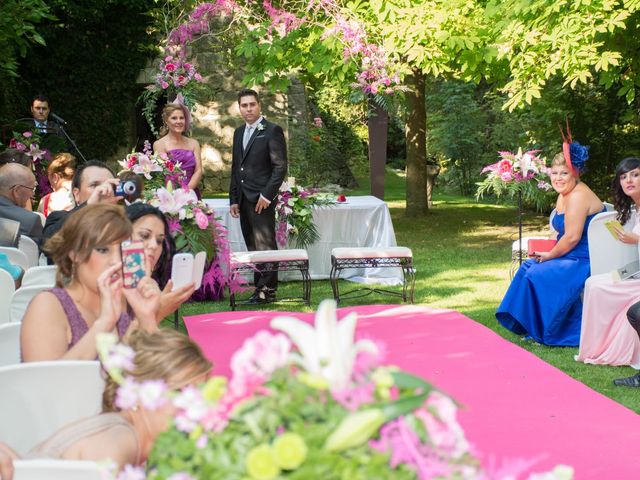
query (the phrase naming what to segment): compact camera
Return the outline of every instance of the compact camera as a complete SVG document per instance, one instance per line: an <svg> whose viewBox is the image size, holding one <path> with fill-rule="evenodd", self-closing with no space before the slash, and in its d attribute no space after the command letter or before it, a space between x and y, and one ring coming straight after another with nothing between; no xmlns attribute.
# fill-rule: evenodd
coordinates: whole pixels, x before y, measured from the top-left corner
<svg viewBox="0 0 640 480"><path fill-rule="evenodd" d="M138 192L138 187L134 181L125 181L118 184L114 186L114 195L124 197L136 197L136 198L140 196L140 192Z"/></svg>

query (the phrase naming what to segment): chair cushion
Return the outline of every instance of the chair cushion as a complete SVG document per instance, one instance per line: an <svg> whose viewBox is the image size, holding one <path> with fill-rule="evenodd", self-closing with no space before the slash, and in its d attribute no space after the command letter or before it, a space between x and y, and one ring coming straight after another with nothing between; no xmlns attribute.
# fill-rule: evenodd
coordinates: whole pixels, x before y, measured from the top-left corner
<svg viewBox="0 0 640 480"><path fill-rule="evenodd" d="M308 260L308 255L306 250L302 249L283 249L281 250L269 250L245 252L233 252L231 255L231 264L237 264L256 263L303 260Z"/></svg>
<svg viewBox="0 0 640 480"><path fill-rule="evenodd" d="M332 257L339 259L372 258L412 258L412 250L406 247L388 247L384 248L368 247L358 247L354 248L346 247L332 249Z"/></svg>

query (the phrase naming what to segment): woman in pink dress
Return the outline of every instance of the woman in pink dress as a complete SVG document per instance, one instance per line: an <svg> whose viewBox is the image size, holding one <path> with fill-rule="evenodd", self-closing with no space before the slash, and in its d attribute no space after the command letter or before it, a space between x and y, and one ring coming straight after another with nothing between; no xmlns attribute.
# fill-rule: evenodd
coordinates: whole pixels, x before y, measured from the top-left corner
<svg viewBox="0 0 640 480"><path fill-rule="evenodd" d="M162 115L164 123L160 130L161 138L153 143L153 149L156 154L165 153L172 157L175 162L179 162L185 174L185 183L188 188L195 191L198 197L201 198L199 187L203 174L200 153L200 146L197 140L188 137L183 134L189 130L191 119L189 109L184 105L180 97L173 103L169 103L164 107Z"/></svg>
<svg viewBox="0 0 640 480"><path fill-rule="evenodd" d="M590 364L627 365L640 369L640 343L638 335L627 319L627 309L640 300L640 279L614 282L610 272L590 277L585 284L584 301L579 352L575 360ZM640 159L632 157L623 160L617 167L613 184L614 203L620 223L625 224L640 207ZM640 237L640 214L633 217L634 226L632 232L618 231L618 239L625 244L638 244Z"/></svg>

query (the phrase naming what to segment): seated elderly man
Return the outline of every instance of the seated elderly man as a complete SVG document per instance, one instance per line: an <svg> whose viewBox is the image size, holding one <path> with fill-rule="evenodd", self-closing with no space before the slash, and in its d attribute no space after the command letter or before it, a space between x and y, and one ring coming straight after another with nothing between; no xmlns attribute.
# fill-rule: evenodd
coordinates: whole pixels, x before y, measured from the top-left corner
<svg viewBox="0 0 640 480"><path fill-rule="evenodd" d="M20 234L28 236L40 244L43 230L40 216L33 212L26 210L23 206L27 204L29 200L33 195L37 184L34 175L30 169L18 163L8 163L0 167L0 217L18 221L20 224Z"/></svg>

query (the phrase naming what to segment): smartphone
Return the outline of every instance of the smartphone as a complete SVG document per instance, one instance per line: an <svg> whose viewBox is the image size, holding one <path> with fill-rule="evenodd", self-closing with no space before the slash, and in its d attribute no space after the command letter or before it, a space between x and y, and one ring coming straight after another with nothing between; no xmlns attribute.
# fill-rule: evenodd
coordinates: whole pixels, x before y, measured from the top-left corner
<svg viewBox="0 0 640 480"><path fill-rule="evenodd" d="M146 272L145 267L145 263L144 244L141 242L136 242L126 241L121 243L122 271L123 282L124 288L136 288L141 279L145 276Z"/></svg>
<svg viewBox="0 0 640 480"><path fill-rule="evenodd" d="M171 278L173 282L173 291L192 282L193 280L193 270L194 258L191 253L180 253L173 256Z"/></svg>
<svg viewBox="0 0 640 480"><path fill-rule="evenodd" d="M190 253L182 253L174 255L172 262L172 269L171 278L173 281L173 291L183 286L193 282L197 291L201 286L206 260L206 252L199 252L194 256Z"/></svg>

